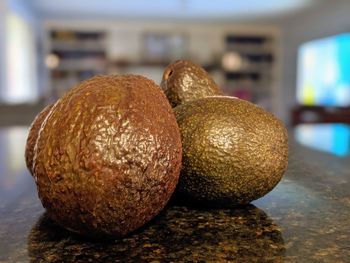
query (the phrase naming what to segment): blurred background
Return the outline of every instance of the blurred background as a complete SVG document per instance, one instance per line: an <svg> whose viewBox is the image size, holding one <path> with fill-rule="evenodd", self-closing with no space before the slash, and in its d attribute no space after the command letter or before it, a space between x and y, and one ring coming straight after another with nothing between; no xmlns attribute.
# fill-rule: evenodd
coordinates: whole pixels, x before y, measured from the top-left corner
<svg viewBox="0 0 350 263"><path fill-rule="evenodd" d="M349 150L350 95L350 1L346 0L215 0L156 0L152 1L140 0L73 0L48 1L44 0L0 0L0 126L28 126L39 111L47 104L53 102L78 82L97 74L135 73L144 75L160 83L164 66L178 59L189 59L203 66L211 74L227 95L235 96L251 101L272 112L282 119L288 127L295 127L295 136L301 143L344 156ZM26 127L22 137L26 137ZM313 126L306 123L318 123Z"/></svg>

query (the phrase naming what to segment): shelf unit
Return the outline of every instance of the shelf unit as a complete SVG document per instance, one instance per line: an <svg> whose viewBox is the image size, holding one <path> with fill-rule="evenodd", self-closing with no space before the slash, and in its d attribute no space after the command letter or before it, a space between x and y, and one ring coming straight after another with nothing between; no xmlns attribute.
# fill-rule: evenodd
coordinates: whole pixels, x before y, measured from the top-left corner
<svg viewBox="0 0 350 263"><path fill-rule="evenodd" d="M276 107L276 94L279 80L277 76L278 70L277 60L278 32L272 29L234 29L230 26L223 28L219 27L215 30L199 33L187 27L181 27L171 33L154 25L144 30L135 29L131 24L128 28L114 25L78 25L74 26L63 23L56 23L46 24L48 35L47 54L55 54L59 59L59 63L56 67L49 70L49 76L50 98L56 99L60 97L69 89L82 80L98 74L140 74L152 79L159 84L165 67L176 59L185 58L202 65L213 77L218 84L224 91L226 95L239 97L253 102L270 111L274 111ZM240 60L239 67L232 68L226 67L223 61L226 55L234 53ZM216 40L203 44L204 36ZM170 44L173 39L178 45ZM159 50L153 50L157 46Z"/></svg>
<svg viewBox="0 0 350 263"><path fill-rule="evenodd" d="M238 61L233 68L225 67L224 59L222 64L226 82L224 88L226 94L249 100L269 110L271 110L272 87L274 86L275 76L274 67L275 69L275 47L274 38L269 35L247 35L231 34L226 36L225 41L225 52L224 57L228 54L233 54Z"/></svg>
<svg viewBox="0 0 350 263"><path fill-rule="evenodd" d="M87 79L95 75L101 74L105 74L107 70L106 41L106 33L102 31L63 30L53 29L49 33L49 56L54 57L55 63L46 65L50 68L51 99L55 100L62 96L66 91L75 85L80 81Z"/></svg>

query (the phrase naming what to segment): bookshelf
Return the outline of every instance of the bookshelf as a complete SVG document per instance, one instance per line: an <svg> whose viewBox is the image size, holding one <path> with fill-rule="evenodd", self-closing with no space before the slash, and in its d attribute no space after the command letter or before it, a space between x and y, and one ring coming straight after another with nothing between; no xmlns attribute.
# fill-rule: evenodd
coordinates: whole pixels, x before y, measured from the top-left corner
<svg viewBox="0 0 350 263"><path fill-rule="evenodd" d="M274 86L275 77L274 67L275 69L275 47L274 38L269 35L248 35L230 34L225 36L225 52L222 57L222 67L225 77L224 91L228 95L236 96L253 102L271 111L271 99L273 95L272 87Z"/></svg>
<svg viewBox="0 0 350 263"><path fill-rule="evenodd" d="M50 82L51 86L51 92L50 96L54 100L60 97L69 89L77 83L98 74L105 74L107 70L106 41L106 33L102 31L63 30L53 29L49 31L49 51L46 60L46 65L49 69Z"/></svg>
<svg viewBox="0 0 350 263"><path fill-rule="evenodd" d="M210 73L226 95L239 97L253 102L270 111L274 111L276 106L276 90L278 89L277 62L278 33L271 29L234 29L230 24L225 27L212 26L212 30L197 32L202 28L195 29L182 26L171 32L157 25L151 25L141 30L144 26L138 23L139 28L132 25L119 24L101 25L78 25L74 26L63 23L57 23L47 24L48 39L46 47L48 57L53 54L53 67L49 65L48 83L51 98L56 99L60 97L69 89L81 81L97 74L141 74L160 84L163 71L166 66L175 60L185 58L200 64Z"/></svg>

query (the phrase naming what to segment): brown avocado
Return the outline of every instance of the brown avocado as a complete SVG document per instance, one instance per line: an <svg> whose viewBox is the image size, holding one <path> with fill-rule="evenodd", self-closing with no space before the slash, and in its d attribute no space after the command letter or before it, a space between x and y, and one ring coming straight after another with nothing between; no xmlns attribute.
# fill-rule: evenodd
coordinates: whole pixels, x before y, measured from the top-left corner
<svg viewBox="0 0 350 263"><path fill-rule="evenodd" d="M191 202L207 206L235 205L246 204L263 196L273 189L281 179L288 162L288 151L287 132L282 122L268 112L249 102L235 98L219 96L201 99L183 104L174 109L181 133L183 150L183 166L178 186L178 193L180 197Z"/></svg>
<svg viewBox="0 0 350 263"><path fill-rule="evenodd" d="M36 117L30 127L27 139L25 151L25 157L26 165L31 174L33 174L32 170L33 164L35 146L39 133L42 124L45 119L49 113L53 105L52 103L51 105L47 105Z"/></svg>
<svg viewBox="0 0 350 263"><path fill-rule="evenodd" d="M208 97L208 96L223 95L222 91L217 85L209 74L201 67L188 60L179 60L169 65L168 65L163 74L161 86L172 106L174 107L183 103L197 99Z"/></svg>
<svg viewBox="0 0 350 263"><path fill-rule="evenodd" d="M117 75L115 76L98 76L83 82L68 92L56 103L41 132L34 161L34 173L39 196L50 217L58 224L74 232L95 238L104 237L116 238L124 236L143 225L160 212L168 201L174 190L178 180L181 164L181 140L178 126L172 108L160 88L152 81L142 76L130 75Z"/></svg>

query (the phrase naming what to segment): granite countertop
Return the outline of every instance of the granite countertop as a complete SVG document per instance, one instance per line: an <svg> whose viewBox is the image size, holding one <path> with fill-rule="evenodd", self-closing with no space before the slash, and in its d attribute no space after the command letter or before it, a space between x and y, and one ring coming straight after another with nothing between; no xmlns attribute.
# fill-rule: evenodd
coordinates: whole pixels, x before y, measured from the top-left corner
<svg viewBox="0 0 350 263"><path fill-rule="evenodd" d="M292 132L290 138L290 159L288 169L283 179L271 193L247 206L228 209L209 209L188 207L175 201L171 202L162 213L141 229L124 239L106 242L89 240L71 233L55 225L46 215L37 196L35 185L24 164L23 152L27 131L27 127L12 127L0 129L0 262L192 262L335 262L350 262L350 158L346 156L340 157L302 146L294 141Z"/></svg>

